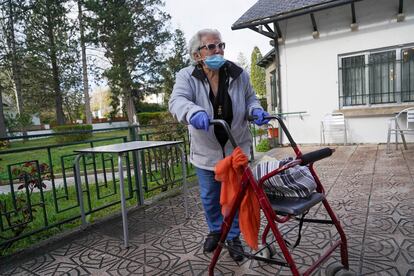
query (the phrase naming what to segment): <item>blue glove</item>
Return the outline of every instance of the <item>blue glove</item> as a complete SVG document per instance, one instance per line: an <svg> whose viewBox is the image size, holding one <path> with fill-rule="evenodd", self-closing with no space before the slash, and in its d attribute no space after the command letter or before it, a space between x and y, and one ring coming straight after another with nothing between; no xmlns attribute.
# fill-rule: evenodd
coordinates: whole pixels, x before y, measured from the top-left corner
<svg viewBox="0 0 414 276"><path fill-rule="evenodd" d="M264 125L262 124L267 124L269 121L269 119L265 119L263 118L269 116L269 112L268 114L266 111L256 108L258 109L253 109L252 114L252 115L257 118L254 121L255 124L259 126Z"/></svg>
<svg viewBox="0 0 414 276"><path fill-rule="evenodd" d="M192 116L190 119L190 123L194 128L199 129L203 129L206 131L208 131L209 127L209 118L206 112L204 111L200 111L196 113L192 115Z"/></svg>

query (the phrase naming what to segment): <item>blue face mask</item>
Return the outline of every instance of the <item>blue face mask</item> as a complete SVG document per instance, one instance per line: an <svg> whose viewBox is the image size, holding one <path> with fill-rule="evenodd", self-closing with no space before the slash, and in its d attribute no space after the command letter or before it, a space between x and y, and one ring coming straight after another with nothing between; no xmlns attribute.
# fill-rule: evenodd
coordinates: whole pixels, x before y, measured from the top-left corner
<svg viewBox="0 0 414 276"><path fill-rule="evenodd" d="M210 70L219 70L223 65L226 61L223 57L223 56L219 54L214 54L216 55L211 55L206 58L204 62Z"/></svg>

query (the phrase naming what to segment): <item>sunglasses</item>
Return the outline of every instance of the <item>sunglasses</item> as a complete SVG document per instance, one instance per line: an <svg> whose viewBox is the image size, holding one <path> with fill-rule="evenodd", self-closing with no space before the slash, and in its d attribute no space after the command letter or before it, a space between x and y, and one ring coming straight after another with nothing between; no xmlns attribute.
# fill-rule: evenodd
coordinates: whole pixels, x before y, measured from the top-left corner
<svg viewBox="0 0 414 276"><path fill-rule="evenodd" d="M219 42L221 43L215 44L213 43L204 45L199 47L198 50L200 50L204 48L211 51L215 50L216 48L217 47L222 50L226 49L225 48L225 43L223 42Z"/></svg>

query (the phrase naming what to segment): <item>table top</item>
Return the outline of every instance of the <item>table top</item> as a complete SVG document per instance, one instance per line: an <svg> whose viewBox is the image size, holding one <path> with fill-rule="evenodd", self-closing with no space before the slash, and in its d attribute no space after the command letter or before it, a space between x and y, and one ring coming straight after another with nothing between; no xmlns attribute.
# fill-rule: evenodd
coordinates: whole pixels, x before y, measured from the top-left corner
<svg viewBox="0 0 414 276"><path fill-rule="evenodd" d="M123 153L136 150L140 150L144 149L155 148L164 146L175 145L183 143L182 141L133 141L131 142L127 142L121 143L89 148L77 150L73 152L82 153Z"/></svg>

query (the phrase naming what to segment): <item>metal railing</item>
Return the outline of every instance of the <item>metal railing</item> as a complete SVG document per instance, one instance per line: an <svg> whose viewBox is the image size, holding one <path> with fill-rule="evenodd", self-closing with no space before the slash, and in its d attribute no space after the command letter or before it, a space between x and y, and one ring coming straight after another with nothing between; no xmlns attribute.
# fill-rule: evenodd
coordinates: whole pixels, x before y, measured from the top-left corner
<svg viewBox="0 0 414 276"><path fill-rule="evenodd" d="M4 150L0 151L0 166L4 168L0 175L4 184L0 188L8 187L8 191L0 192L0 255L6 255L24 246L25 238L35 235L49 237L66 228L75 227L80 224L79 199L77 195L76 181L73 162L76 156L72 150L93 147L99 145L140 140L183 140L186 154L188 150L188 134L186 128L177 124L168 124L163 127L166 131L150 130L155 126L140 126L141 132L135 126L65 133L59 133L2 138L0 140L7 140L41 138L50 136L91 132L95 134L99 132L107 132L104 137L82 141L60 144L47 144L52 143L51 139L35 139L38 145L44 140L45 145L41 145ZM181 155L175 147L141 150L139 163L136 154L125 155L125 165L128 169L125 184L126 196L129 206L139 205L139 199L138 176L142 176L143 187L147 198L160 191L164 191L182 182L181 169ZM117 159L108 154L95 154L81 157L81 177L85 194L84 203L88 218L103 216L115 209L119 209L119 180L116 171ZM188 175L194 175L191 166L186 160ZM43 237L34 237L35 241Z"/></svg>
<svg viewBox="0 0 414 276"><path fill-rule="evenodd" d="M404 56L402 60L395 59L395 50L378 54L370 54L367 63L363 55L342 58L342 64L338 67L339 77L339 95L340 107L348 106L403 103L410 103L414 102L414 80L413 76L414 68L414 60L413 56Z"/></svg>

